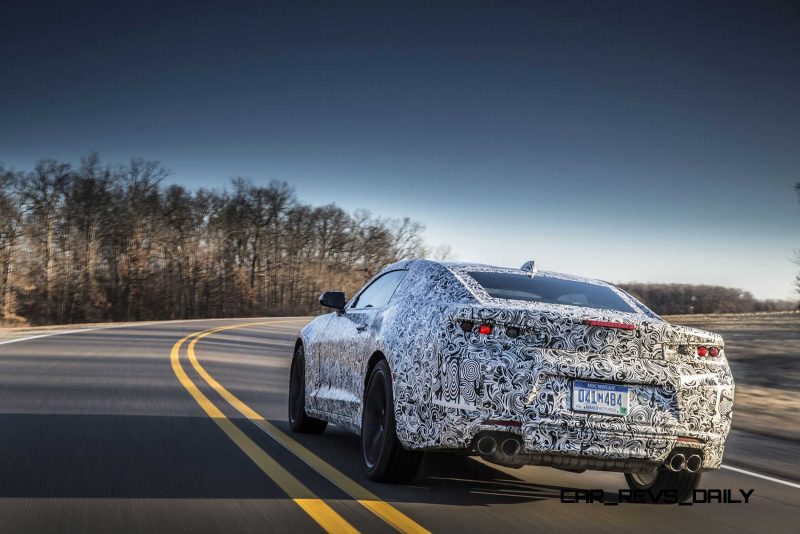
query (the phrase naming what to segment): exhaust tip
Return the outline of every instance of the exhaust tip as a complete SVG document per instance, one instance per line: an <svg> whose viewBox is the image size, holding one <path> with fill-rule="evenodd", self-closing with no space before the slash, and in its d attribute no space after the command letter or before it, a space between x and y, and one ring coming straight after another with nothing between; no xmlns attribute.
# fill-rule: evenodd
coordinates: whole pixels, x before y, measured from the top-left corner
<svg viewBox="0 0 800 534"><path fill-rule="evenodd" d="M702 458L697 454L691 454L686 461L685 467L687 471L694 473L700 469L702 465Z"/></svg>
<svg viewBox="0 0 800 534"><path fill-rule="evenodd" d="M511 438L503 441L501 449L504 454L508 456L516 456L519 452L521 448L520 442L515 439Z"/></svg>
<svg viewBox="0 0 800 534"><path fill-rule="evenodd" d="M686 459L684 455L680 453L676 453L668 461L667 466L671 471L676 472L681 471L684 467L686 463Z"/></svg>
<svg viewBox="0 0 800 534"><path fill-rule="evenodd" d="M487 456L493 454L497 449L497 442L493 437L489 436L483 436L478 440L476 448L478 452L482 455Z"/></svg>

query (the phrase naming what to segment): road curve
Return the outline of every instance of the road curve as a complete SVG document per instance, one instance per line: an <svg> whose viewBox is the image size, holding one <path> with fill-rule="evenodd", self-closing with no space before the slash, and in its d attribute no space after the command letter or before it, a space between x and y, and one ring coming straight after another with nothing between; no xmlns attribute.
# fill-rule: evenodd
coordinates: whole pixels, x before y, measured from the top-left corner
<svg viewBox="0 0 800 534"><path fill-rule="evenodd" d="M703 476L701 489L755 490L748 504L698 504L691 506L564 504L560 498L562 488L603 489L609 501L625 484L620 474L593 472L574 474L548 468L504 469L467 458L429 455L415 484L407 486L373 484L361 472L357 437L331 426L322 436L292 435L285 420L290 356L298 330L308 319L273 319L174 322L101 329L31 339L0 346L0 532L68 531L73 532L235 532L353 530L365 532L405 531L476 532L523 530L586 532L655 531L725 531L798 532L799 489L726 469Z"/></svg>

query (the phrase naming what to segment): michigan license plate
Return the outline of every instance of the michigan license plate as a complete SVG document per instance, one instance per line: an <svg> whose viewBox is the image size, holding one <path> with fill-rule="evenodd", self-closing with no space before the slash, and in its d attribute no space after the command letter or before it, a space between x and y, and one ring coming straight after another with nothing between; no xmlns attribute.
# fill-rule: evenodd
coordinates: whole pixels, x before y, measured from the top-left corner
<svg viewBox="0 0 800 534"><path fill-rule="evenodd" d="M572 386L572 410L577 411L619 416L624 416L628 414L629 406L629 387L604 383L598 383L575 380Z"/></svg>

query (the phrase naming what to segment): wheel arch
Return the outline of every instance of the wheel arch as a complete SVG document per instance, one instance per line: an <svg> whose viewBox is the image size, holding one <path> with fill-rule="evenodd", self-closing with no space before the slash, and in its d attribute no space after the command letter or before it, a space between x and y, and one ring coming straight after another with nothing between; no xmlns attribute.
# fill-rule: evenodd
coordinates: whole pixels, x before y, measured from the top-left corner
<svg viewBox="0 0 800 534"><path fill-rule="evenodd" d="M372 371L379 361L386 360L391 370L391 365L385 355L381 350L375 350L370 357L367 363L366 370L364 374L362 388L362 394L361 396L363 401L366 390L370 375L371 375Z"/></svg>

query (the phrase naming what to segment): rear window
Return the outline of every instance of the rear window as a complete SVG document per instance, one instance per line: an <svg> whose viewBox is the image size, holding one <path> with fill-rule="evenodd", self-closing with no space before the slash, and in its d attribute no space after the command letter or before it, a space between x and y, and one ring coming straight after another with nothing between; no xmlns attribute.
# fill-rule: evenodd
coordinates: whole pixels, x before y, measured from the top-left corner
<svg viewBox="0 0 800 534"><path fill-rule="evenodd" d="M578 306L590 308L605 309L623 312L633 313L637 312L612 289L601 285L537 275L530 277L524 274L519 274L492 272L469 272L468 274L478 282L491 297L500 299L517 300Z"/></svg>

